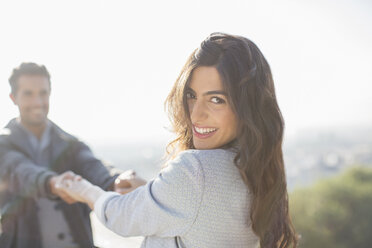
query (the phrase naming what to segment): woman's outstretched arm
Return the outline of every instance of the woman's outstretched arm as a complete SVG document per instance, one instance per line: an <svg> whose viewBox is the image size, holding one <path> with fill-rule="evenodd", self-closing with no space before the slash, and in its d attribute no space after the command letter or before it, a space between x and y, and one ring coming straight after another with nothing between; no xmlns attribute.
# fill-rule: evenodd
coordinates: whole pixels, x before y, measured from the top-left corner
<svg viewBox="0 0 372 248"><path fill-rule="evenodd" d="M148 236L155 235L161 237L172 237L181 235L187 231L191 227L195 220L201 204L204 187L204 182L203 173L199 160L191 153L185 152L180 154L178 158L174 160L154 179L130 193L122 195L112 192L104 192L95 186L89 185L83 180L77 180L72 184L70 188L77 188L76 183L80 188L78 190L77 200L84 202L91 206L102 223L107 227L122 236Z"/></svg>

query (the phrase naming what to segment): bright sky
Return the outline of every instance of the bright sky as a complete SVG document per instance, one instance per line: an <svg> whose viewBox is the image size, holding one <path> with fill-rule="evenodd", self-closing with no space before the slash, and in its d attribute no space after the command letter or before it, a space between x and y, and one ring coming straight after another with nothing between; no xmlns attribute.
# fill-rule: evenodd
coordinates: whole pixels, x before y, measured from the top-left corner
<svg viewBox="0 0 372 248"><path fill-rule="evenodd" d="M52 89L50 118L66 130L89 142L103 142L144 140L168 136L164 128L168 123L163 106L163 102L187 57L209 33L219 31L246 36L258 45L270 63L273 72L279 103L286 121L287 134L292 134L301 129L311 127L329 127L343 125L372 125L372 69L372 2L367 0L267 1L230 0L226 1L206 0L168 1L78 0L50 1L0 1L0 125L4 126L11 118L17 116L17 109L11 102L8 96L10 89L7 81L12 69L24 61L32 61L46 65L52 76Z"/></svg>

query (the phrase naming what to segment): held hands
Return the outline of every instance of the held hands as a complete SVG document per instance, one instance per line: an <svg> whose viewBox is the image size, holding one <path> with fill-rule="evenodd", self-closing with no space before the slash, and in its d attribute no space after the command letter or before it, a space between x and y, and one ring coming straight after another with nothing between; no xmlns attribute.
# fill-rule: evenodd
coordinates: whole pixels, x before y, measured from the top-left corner
<svg viewBox="0 0 372 248"><path fill-rule="evenodd" d="M82 202L88 204L92 210L95 202L105 191L99 187L92 184L88 181L70 171L68 171L60 175L52 177L49 182L52 193L60 197L61 199L70 204L77 202ZM117 177L114 184L114 188L115 192L122 194L128 193L145 184L147 184L145 180L141 178L136 176L136 173L132 170L128 170L121 174Z"/></svg>
<svg viewBox="0 0 372 248"><path fill-rule="evenodd" d="M145 180L135 175L137 174L132 170L127 170L118 176L115 181L114 186L114 191L121 194L125 194L130 192L141 186L146 184Z"/></svg>
<svg viewBox="0 0 372 248"><path fill-rule="evenodd" d="M55 187L58 190L62 192L70 198L74 200L74 202L82 202L88 204L92 210L95 202L105 191L99 187L92 184L88 181L70 171L69 171L62 174L68 173L69 176L60 177L58 181L56 182Z"/></svg>
<svg viewBox="0 0 372 248"><path fill-rule="evenodd" d="M64 180L73 180L77 175L70 171L67 171L60 175L56 176L52 176L49 180L49 185L51 193L59 197L64 201L69 204L71 204L77 202L76 200L69 195L63 190L61 188L57 187L58 183L59 183Z"/></svg>

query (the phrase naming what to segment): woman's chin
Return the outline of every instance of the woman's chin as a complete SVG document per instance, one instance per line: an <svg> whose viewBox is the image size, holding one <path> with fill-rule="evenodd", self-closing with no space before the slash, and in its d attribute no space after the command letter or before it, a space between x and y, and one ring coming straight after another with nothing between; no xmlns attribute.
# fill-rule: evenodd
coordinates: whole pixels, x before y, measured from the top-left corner
<svg viewBox="0 0 372 248"><path fill-rule="evenodd" d="M215 149L219 147L217 145L210 142L206 142L194 141L193 144L195 148L196 149L200 150L204 150Z"/></svg>

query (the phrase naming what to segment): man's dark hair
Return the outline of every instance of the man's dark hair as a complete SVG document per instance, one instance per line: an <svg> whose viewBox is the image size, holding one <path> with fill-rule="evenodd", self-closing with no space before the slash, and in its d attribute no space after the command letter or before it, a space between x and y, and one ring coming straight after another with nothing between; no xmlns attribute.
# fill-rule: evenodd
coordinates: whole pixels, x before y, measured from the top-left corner
<svg viewBox="0 0 372 248"><path fill-rule="evenodd" d="M50 75L48 71L44 65L39 65L35 63L31 62L26 62L28 63L22 62L18 67L14 68L12 73L9 79L9 83L11 87L11 92L13 95L17 92L18 80L22 75L37 75L44 76L48 79L49 83L49 87L50 85Z"/></svg>

